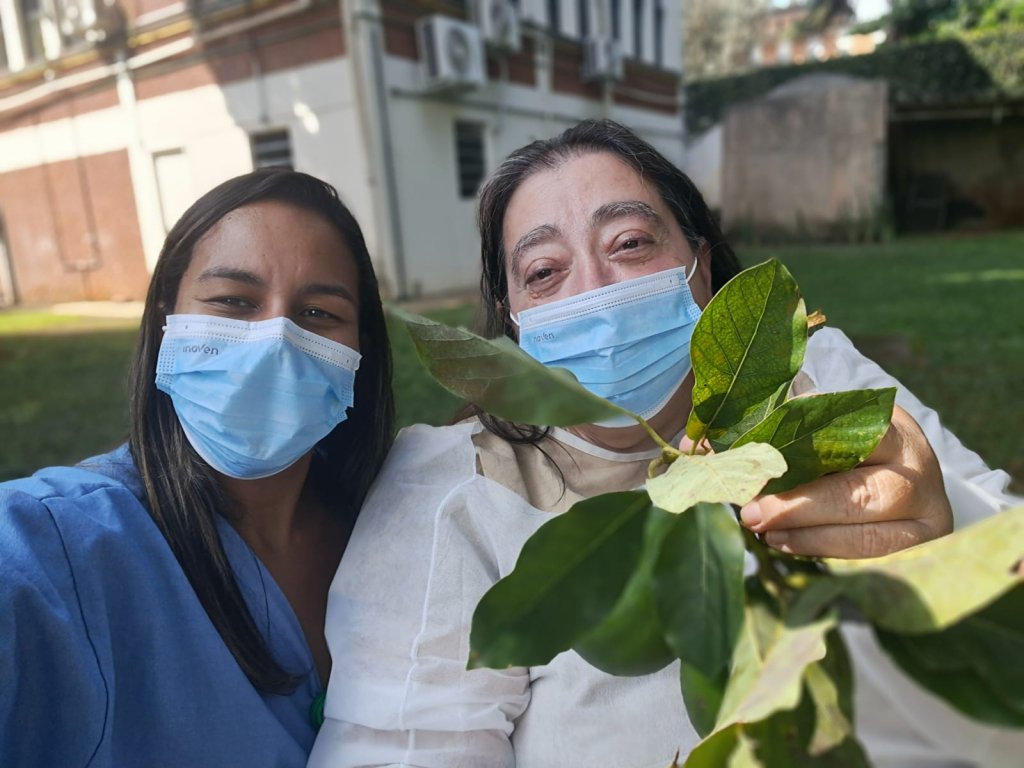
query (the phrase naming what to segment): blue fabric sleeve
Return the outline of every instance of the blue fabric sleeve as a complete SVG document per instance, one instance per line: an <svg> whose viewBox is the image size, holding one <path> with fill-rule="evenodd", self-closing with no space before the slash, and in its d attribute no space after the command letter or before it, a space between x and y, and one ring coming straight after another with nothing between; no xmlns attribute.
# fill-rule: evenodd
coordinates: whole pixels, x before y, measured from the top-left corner
<svg viewBox="0 0 1024 768"><path fill-rule="evenodd" d="M45 502L9 484L0 486L0 755L2 764L27 768L58 766L76 768L89 765L97 754L106 729L108 701L107 683L84 619L73 572L69 564L64 542Z"/></svg>

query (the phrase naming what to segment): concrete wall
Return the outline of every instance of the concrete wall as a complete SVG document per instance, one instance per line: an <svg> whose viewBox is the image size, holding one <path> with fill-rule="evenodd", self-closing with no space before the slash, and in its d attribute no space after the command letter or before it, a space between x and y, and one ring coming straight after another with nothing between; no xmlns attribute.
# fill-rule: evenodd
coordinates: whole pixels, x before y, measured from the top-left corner
<svg viewBox="0 0 1024 768"><path fill-rule="evenodd" d="M761 231L822 235L849 219L867 219L877 214L886 189L887 84L880 81L865 81L830 75L815 75L788 83L765 97L729 109L724 120L722 210L726 230L752 226Z"/></svg>

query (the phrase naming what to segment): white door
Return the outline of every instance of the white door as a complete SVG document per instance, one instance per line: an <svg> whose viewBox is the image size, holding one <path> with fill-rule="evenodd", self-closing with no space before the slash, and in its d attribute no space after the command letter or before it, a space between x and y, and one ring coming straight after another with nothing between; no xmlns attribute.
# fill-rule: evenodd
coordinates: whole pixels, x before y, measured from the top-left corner
<svg viewBox="0 0 1024 768"><path fill-rule="evenodd" d="M191 174L186 155L181 149L154 155L156 177L165 232L169 232L183 212L195 201Z"/></svg>

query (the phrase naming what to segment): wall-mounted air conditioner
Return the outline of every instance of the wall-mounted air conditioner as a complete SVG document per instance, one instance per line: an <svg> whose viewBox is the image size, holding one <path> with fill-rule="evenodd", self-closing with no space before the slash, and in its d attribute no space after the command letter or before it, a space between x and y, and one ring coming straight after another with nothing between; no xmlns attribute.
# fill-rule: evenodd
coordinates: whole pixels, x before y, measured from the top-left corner
<svg viewBox="0 0 1024 768"><path fill-rule="evenodd" d="M419 20L416 25L421 65L425 88L433 90L452 88L471 88L483 85L486 81L483 43L480 30L476 25L442 15L432 15Z"/></svg>
<svg viewBox="0 0 1024 768"><path fill-rule="evenodd" d="M589 37L584 42L583 79L587 81L621 81L624 76L624 64L622 52L618 42L610 38L602 37Z"/></svg>
<svg viewBox="0 0 1024 768"><path fill-rule="evenodd" d="M505 52L518 52L521 48L520 26L518 11L512 0L475 0L475 18L480 28L484 41L488 47Z"/></svg>

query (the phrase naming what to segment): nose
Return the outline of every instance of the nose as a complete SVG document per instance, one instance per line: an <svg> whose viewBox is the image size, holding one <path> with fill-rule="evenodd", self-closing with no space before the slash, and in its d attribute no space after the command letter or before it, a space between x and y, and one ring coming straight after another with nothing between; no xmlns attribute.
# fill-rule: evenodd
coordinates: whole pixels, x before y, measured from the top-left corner
<svg viewBox="0 0 1024 768"><path fill-rule="evenodd" d="M574 271L576 278L572 287L573 295L605 287L614 284L620 280L615 267L589 249L576 255Z"/></svg>
<svg viewBox="0 0 1024 768"><path fill-rule="evenodd" d="M268 292L262 304L258 320L264 320L282 317L286 317L297 322L297 318L291 316L292 311L291 300L289 296L272 292Z"/></svg>

